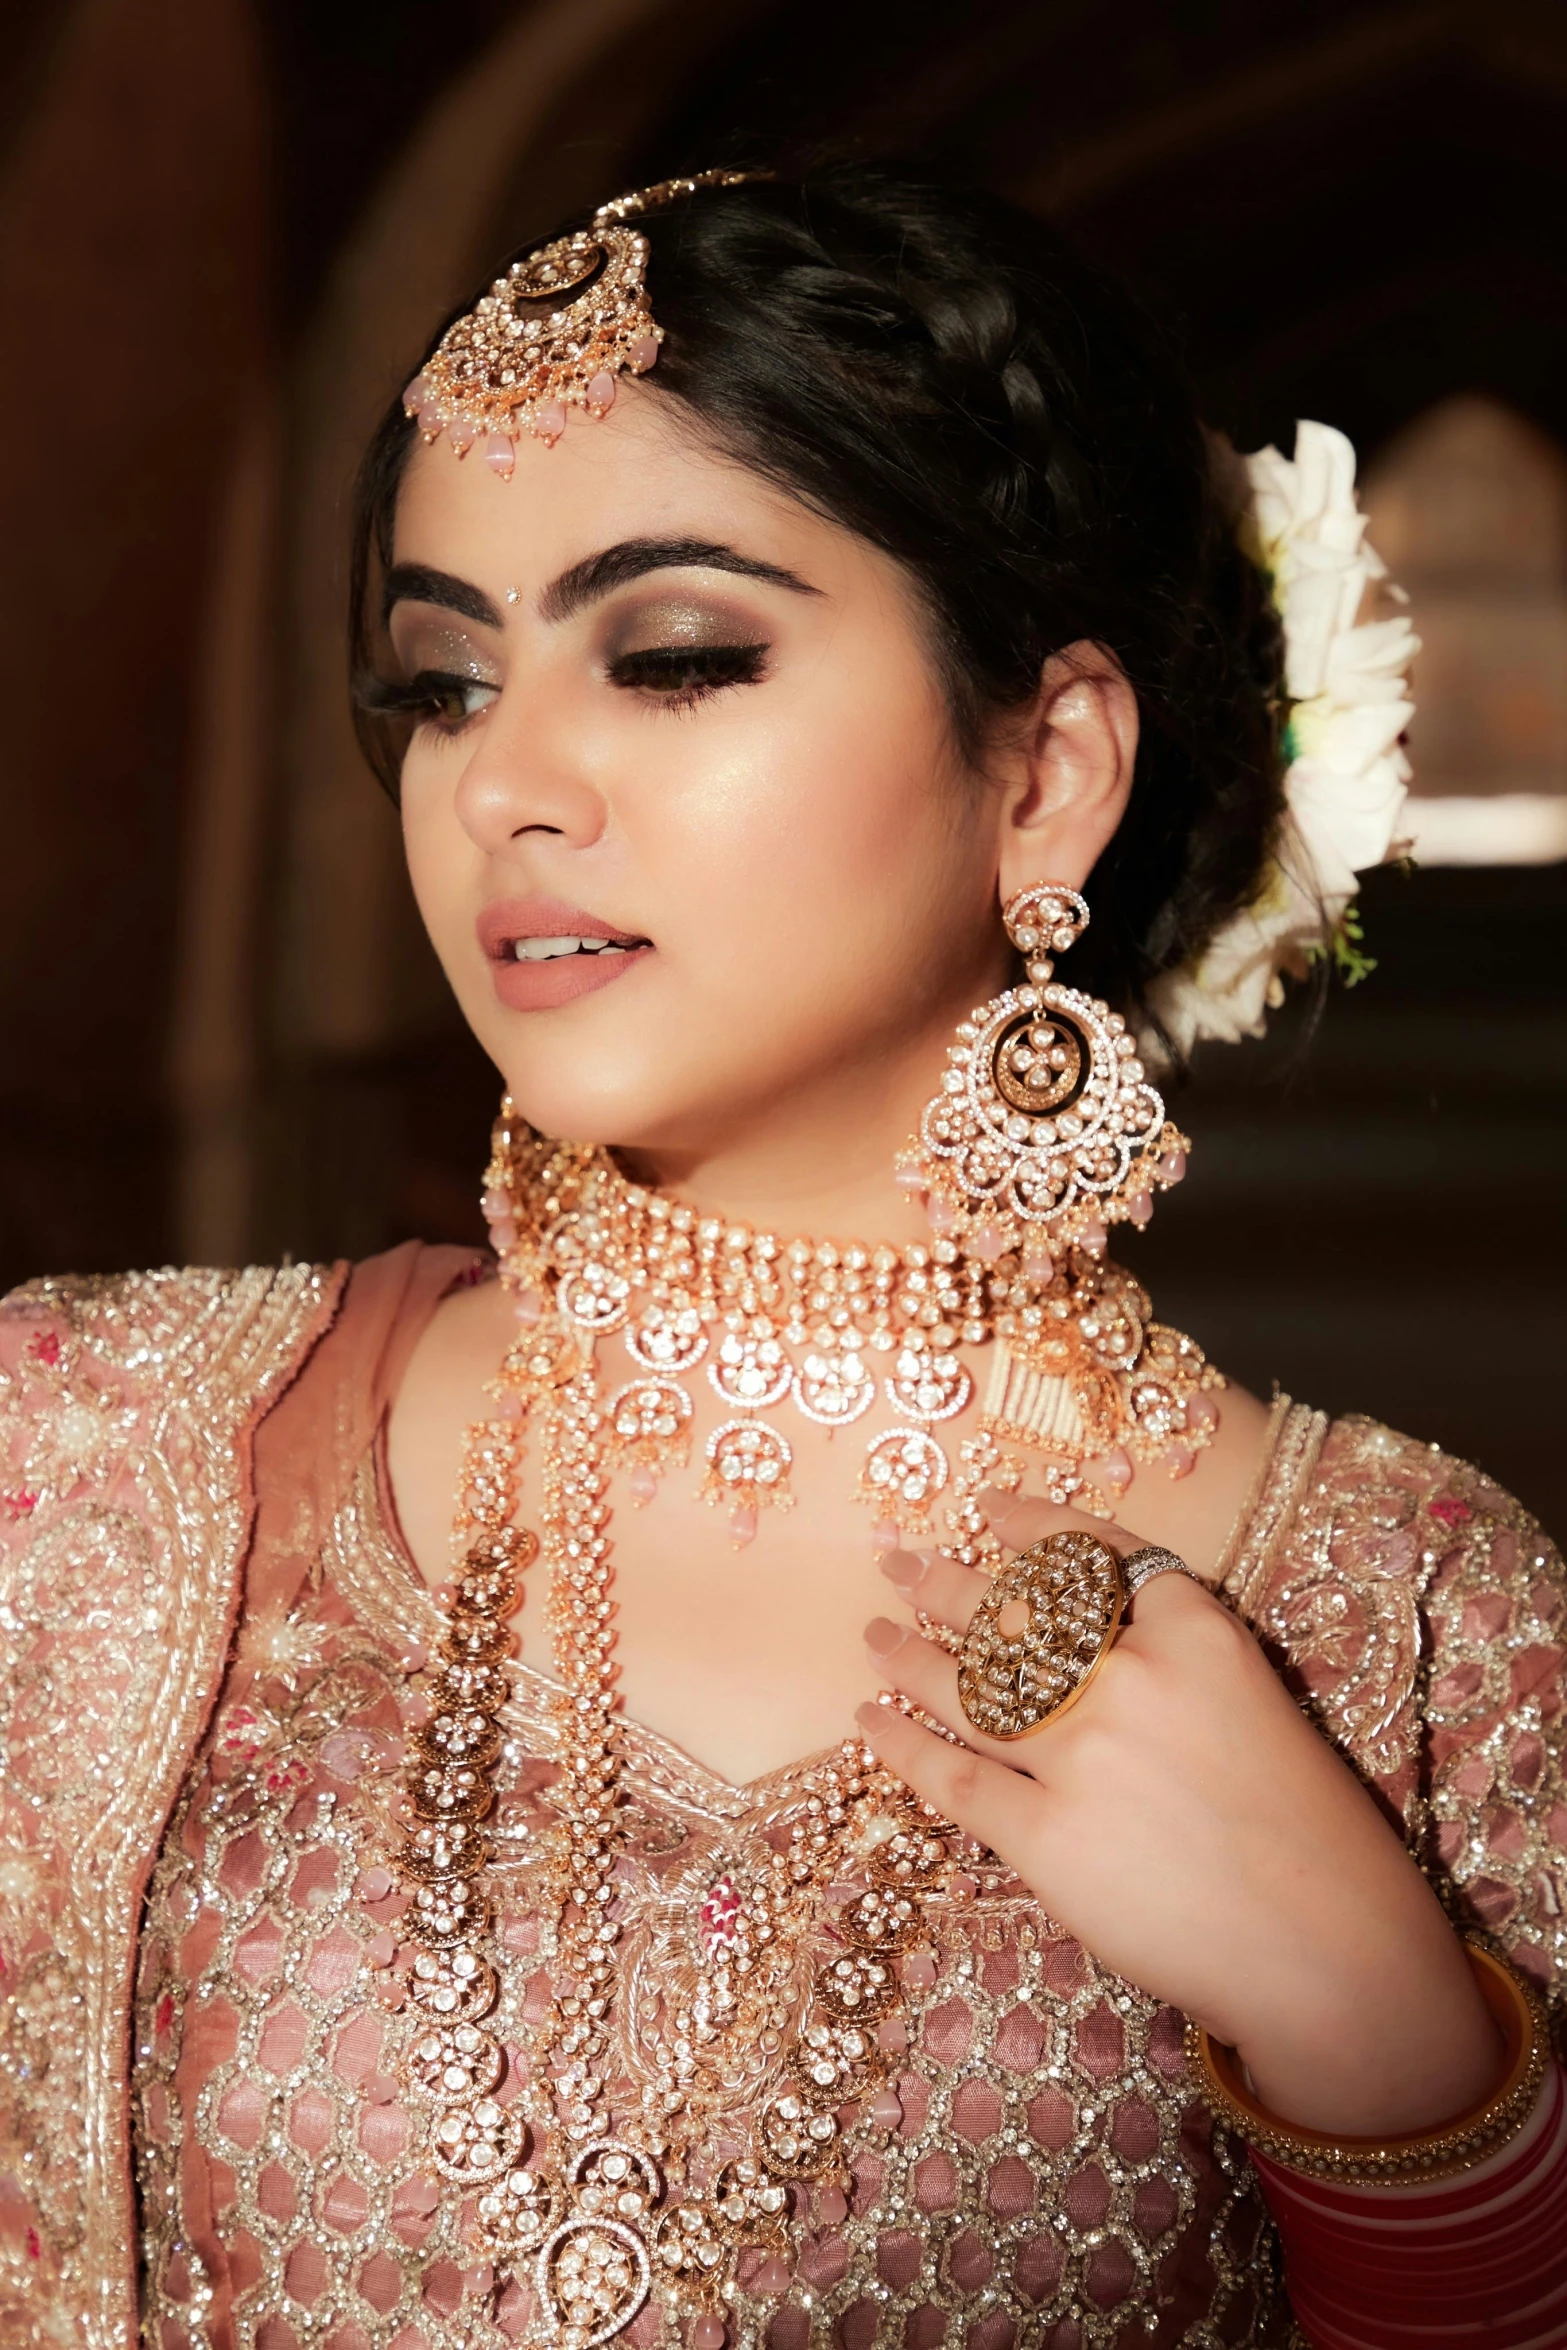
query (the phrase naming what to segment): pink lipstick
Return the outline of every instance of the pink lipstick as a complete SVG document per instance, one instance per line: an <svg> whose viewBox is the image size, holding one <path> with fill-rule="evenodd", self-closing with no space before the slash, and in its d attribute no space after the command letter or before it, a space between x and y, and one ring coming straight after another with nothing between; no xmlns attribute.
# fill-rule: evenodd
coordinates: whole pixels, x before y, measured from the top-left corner
<svg viewBox="0 0 1567 2350"><path fill-rule="evenodd" d="M480 945L491 964L496 997L509 1008L524 1011L556 1008L609 985L654 952L649 941L550 896L534 895L494 902L482 911L476 926Z"/></svg>

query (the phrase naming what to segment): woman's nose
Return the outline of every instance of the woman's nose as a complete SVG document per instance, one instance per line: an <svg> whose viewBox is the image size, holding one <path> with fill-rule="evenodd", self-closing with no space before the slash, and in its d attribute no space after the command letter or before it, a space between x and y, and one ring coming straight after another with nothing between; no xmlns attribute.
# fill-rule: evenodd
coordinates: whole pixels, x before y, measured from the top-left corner
<svg viewBox="0 0 1567 2350"><path fill-rule="evenodd" d="M577 848L593 844L603 830L607 808L601 792L573 766L568 748L553 741L548 726L517 712L506 712L504 695L491 709L457 785L456 806L459 819L476 844L491 855L530 832L558 836Z"/></svg>

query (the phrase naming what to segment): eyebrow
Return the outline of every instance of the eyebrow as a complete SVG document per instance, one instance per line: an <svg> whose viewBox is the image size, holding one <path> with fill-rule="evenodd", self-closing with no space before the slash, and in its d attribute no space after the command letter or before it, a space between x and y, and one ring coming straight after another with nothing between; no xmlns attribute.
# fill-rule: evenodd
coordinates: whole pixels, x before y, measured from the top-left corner
<svg viewBox="0 0 1567 2350"><path fill-rule="evenodd" d="M618 542L564 570L539 597L539 615L548 622L562 622L587 605L626 584L657 570L699 568L750 578L802 595L815 596L821 592L789 569L746 555L729 544L698 539L645 537Z"/></svg>
<svg viewBox="0 0 1567 2350"><path fill-rule="evenodd" d="M470 583L436 569L416 564L397 564L388 572L382 599L383 624L400 601L416 601L452 611L483 626L499 629L502 625L501 614L486 595Z"/></svg>
<svg viewBox="0 0 1567 2350"><path fill-rule="evenodd" d="M545 588L539 600L540 616L549 622L562 623L586 605L643 576L663 569L700 568L755 579L800 595L817 596L822 592L788 569L744 554L729 544L692 538L648 538L620 541L569 567ZM399 601L417 601L450 610L488 628L501 628L503 617L492 602L476 585L423 564L397 564L387 574L382 603L383 623Z"/></svg>

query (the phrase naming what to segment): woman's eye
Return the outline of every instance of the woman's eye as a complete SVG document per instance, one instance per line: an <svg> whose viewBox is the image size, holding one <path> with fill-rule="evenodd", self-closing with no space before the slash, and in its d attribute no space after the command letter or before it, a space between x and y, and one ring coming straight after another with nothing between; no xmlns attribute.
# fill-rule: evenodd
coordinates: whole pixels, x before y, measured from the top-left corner
<svg viewBox="0 0 1567 2350"><path fill-rule="evenodd" d="M431 721L448 731L455 731L488 706L498 693L497 687L479 681L452 679L432 690L426 705Z"/></svg>
<svg viewBox="0 0 1567 2350"><path fill-rule="evenodd" d="M405 681L364 680L357 690L360 705L375 715L410 720L417 730L427 726L442 734L456 734L489 705L501 691L497 685L456 672L422 671Z"/></svg>
<svg viewBox="0 0 1567 2350"><path fill-rule="evenodd" d="M757 683L766 672L767 646L755 642L726 645L657 645L618 654L608 662L608 676L615 686L640 692L666 707L687 707L713 693L732 686Z"/></svg>

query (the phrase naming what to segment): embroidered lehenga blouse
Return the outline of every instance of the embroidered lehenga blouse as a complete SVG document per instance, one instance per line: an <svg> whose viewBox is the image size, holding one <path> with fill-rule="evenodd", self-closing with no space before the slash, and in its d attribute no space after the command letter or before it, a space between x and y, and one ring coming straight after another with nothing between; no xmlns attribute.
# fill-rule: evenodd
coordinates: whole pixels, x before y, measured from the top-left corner
<svg viewBox="0 0 1567 2350"><path fill-rule="evenodd" d="M404 1250L344 1280L307 1271L37 1285L7 1307L0 1474L9 1520L3 1599L8 1767L0 1920L6 2014L0 2134L0 2340L199 2350L427 2350L539 2339L526 2282L492 2290L428 2161L428 2113L404 2085L392 1804L403 1747L404 1654L430 1641L437 1612L396 1534L379 1453L385 1404L425 1315L462 1266L457 1252ZM770 2349L1045 2350L1301 2343L1266 2199L1242 2148L1215 2128L1186 2078L1179 2015L1098 1966L1000 1866L978 1855L978 1890L937 1908L934 1979L908 1998L893 2127L862 2114L847 2131L853 2187L801 2190L790 2224L787 2287L742 2261L726 2341ZM1223 1565L1223 1593L1405 1831L1461 1922L1478 1927L1554 1998L1567 1988L1567 1797L1560 1761L1566 1596L1559 1562L1521 1510L1470 1468L1361 1419L1335 1421L1286 1403ZM625 2100L660 2063L668 1989L697 1981L725 1916L812 1788L815 1763L732 1788L657 1735L627 1724L617 2059ZM547 2004L551 1927L536 1879L555 1767L550 1683L517 1668L495 1820L501 1946L512 1956L494 2025L520 2079ZM782 2053L759 2044L734 2055L732 2150ZM815 1953L829 1945L849 1883L828 1888L814 1925ZM638 2350L672 2339L651 2303L629 2333Z"/></svg>

